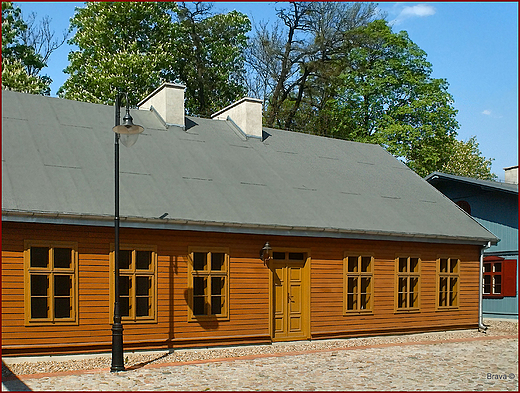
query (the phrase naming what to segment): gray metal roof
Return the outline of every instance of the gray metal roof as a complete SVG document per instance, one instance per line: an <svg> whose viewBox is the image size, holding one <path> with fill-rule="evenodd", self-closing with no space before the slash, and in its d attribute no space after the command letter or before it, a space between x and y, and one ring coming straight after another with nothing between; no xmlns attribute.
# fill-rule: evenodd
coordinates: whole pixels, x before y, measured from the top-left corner
<svg viewBox="0 0 520 393"><path fill-rule="evenodd" d="M467 177L460 176L438 172L434 172L429 175L425 177L425 180L432 184L439 181L447 181L460 182L483 188L507 193L518 194L518 184L514 184L502 182L487 180L476 179Z"/></svg>
<svg viewBox="0 0 520 393"><path fill-rule="evenodd" d="M433 187L377 145L364 144L266 128L267 139L245 138L231 121L187 117L185 130L175 126L167 128L153 112L133 110L134 123L144 126L145 130L133 148L120 147L120 210L122 225L149 227L272 233L317 236L402 239L425 241L450 241L475 243L496 242L496 238ZM114 136L111 130L114 120L114 107L6 91L2 91L2 202L3 220L86 223L109 226L114 210Z"/></svg>

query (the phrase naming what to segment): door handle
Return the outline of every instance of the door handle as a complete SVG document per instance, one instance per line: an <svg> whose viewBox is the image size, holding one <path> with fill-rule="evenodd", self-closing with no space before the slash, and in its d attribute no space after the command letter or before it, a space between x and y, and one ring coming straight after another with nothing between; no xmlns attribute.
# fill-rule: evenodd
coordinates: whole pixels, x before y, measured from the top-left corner
<svg viewBox="0 0 520 393"><path fill-rule="evenodd" d="M290 302L291 302L292 298L292 297L288 292L287 296L288 295L287 301Z"/></svg>

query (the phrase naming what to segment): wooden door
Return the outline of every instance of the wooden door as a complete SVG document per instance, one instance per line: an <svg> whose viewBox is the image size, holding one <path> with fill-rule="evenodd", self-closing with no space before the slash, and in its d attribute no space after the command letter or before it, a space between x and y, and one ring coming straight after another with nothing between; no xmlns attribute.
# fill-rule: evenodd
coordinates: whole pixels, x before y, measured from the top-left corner
<svg viewBox="0 0 520 393"><path fill-rule="evenodd" d="M308 281L308 266L305 255L301 253L286 253L274 252L275 259L271 262L272 280L272 337L274 341L298 340L308 338L308 326L309 322L308 313L309 308L308 299L309 282ZM289 259L290 256L295 259Z"/></svg>

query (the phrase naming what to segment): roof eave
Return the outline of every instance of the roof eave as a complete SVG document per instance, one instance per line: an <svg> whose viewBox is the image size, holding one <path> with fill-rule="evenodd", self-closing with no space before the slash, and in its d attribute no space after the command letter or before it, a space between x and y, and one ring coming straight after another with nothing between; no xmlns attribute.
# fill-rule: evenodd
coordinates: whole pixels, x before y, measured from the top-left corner
<svg viewBox="0 0 520 393"><path fill-rule="evenodd" d="M482 237L456 236L378 231L337 228L307 227L299 227L283 225L269 225L246 223L229 223L166 218L120 217L120 226L130 228L158 229L246 234L260 234L278 236L293 236L374 240L391 241L406 241L430 243L468 244L477 245L497 244L499 239L495 237ZM49 212L34 212L12 211L2 210L2 221L9 222L24 222L46 224L94 226L112 226L115 218L111 215L86 215Z"/></svg>

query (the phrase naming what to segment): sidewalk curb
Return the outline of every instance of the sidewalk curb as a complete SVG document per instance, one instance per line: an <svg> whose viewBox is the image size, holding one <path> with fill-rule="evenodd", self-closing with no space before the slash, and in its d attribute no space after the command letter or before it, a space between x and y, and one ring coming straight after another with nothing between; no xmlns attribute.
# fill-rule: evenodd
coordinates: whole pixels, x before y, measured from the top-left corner
<svg viewBox="0 0 520 393"><path fill-rule="evenodd" d="M265 354L247 355L237 357L206 359L196 360L183 362L161 363L149 364L142 366L137 365L127 368L126 371L131 371L139 369L152 369L166 367L175 367L189 365L224 362L230 362L240 360L251 360L265 358L306 355L308 354L332 352L351 350L356 350L405 346L442 344L492 340L511 339L518 339L518 335L507 335L503 336L489 336L469 338L464 338L428 341L411 341L405 342L354 346L348 347L320 349L301 351L270 353ZM101 369L77 370L63 371L52 373L41 373L35 374L15 375L3 378L2 381L25 380L54 377L62 376L90 374L109 372L110 368L99 368Z"/></svg>

